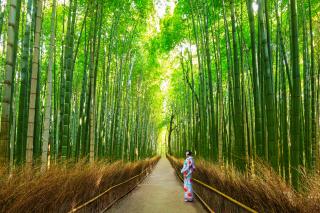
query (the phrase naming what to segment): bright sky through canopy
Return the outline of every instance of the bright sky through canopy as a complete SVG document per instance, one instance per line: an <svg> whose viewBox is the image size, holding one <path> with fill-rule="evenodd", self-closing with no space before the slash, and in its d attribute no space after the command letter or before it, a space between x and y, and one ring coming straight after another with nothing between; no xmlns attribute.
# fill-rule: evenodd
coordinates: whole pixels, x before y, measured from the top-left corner
<svg viewBox="0 0 320 213"><path fill-rule="evenodd" d="M156 9L157 16L161 19L164 18L165 14L166 16L168 11L170 15L172 15L174 11L176 3L175 2L177 1L173 0L154 0L154 4Z"/></svg>
<svg viewBox="0 0 320 213"><path fill-rule="evenodd" d="M259 6L257 2L255 1L252 2L252 7L255 14L258 12Z"/></svg>

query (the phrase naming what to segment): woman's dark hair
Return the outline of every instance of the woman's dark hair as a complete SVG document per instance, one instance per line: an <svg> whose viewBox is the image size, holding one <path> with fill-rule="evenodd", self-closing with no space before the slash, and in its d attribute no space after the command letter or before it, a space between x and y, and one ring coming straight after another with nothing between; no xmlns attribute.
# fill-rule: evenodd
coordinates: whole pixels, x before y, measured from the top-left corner
<svg viewBox="0 0 320 213"><path fill-rule="evenodd" d="M192 152L189 150L187 150L186 153L187 155L192 156Z"/></svg>

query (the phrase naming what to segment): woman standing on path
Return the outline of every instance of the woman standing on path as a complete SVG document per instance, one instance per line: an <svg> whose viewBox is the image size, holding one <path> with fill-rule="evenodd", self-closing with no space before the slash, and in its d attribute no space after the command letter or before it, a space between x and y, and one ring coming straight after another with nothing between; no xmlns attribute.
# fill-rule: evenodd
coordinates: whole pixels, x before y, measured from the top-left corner
<svg viewBox="0 0 320 213"><path fill-rule="evenodd" d="M184 178L184 201L188 202L192 202L193 200L193 193L191 180L193 171L195 170L194 160L192 156L192 152L190 151L186 151L186 159L184 162L183 167L181 171L182 174L183 172Z"/></svg>

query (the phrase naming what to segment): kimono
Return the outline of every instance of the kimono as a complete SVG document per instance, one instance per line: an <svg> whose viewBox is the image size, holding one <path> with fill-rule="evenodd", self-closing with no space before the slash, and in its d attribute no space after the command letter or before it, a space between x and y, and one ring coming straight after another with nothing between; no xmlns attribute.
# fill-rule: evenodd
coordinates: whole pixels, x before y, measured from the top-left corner
<svg viewBox="0 0 320 213"><path fill-rule="evenodd" d="M189 156L189 158L188 156L184 162L182 170L181 168L181 173L183 173L184 177L184 200L187 201L193 201L193 197L192 182L191 184L192 178L192 174L195 169L195 167L193 157Z"/></svg>

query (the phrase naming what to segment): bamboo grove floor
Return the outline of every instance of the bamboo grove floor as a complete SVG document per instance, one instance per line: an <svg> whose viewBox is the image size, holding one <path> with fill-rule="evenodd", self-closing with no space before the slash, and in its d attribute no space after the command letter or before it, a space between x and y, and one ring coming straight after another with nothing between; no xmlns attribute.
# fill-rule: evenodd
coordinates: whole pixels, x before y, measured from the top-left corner
<svg viewBox="0 0 320 213"><path fill-rule="evenodd" d="M151 174L139 185L137 187L134 191L114 205L108 212L115 213L122 213L126 212L135 213L178 213L182 212L195 213L206 212L202 206L199 201L196 200L192 203L185 203L183 197L183 191L182 184L177 178L174 171L169 162L164 156L158 163Z"/></svg>

